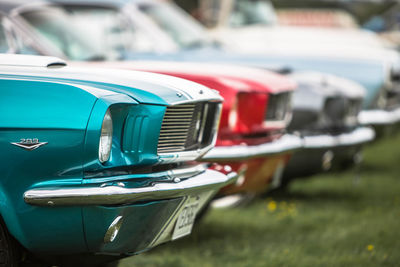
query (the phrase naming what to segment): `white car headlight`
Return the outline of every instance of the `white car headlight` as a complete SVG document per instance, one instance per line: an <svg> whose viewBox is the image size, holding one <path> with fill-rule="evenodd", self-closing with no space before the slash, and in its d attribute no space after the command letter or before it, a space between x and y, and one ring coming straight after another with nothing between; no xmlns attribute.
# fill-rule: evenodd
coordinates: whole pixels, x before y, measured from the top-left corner
<svg viewBox="0 0 400 267"><path fill-rule="evenodd" d="M99 161L103 163L109 160L109 159L111 152L112 145L113 125L111 115L109 110L107 110L103 120L101 131L99 146Z"/></svg>

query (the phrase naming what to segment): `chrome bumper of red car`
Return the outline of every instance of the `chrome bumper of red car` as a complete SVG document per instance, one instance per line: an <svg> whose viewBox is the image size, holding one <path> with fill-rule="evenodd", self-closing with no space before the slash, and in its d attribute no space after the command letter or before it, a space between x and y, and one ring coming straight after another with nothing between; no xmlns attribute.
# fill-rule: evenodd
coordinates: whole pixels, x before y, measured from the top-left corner
<svg viewBox="0 0 400 267"><path fill-rule="evenodd" d="M89 186L54 188L38 188L27 191L24 195L25 202L32 205L43 206L71 206L76 205L80 206L95 205L114 205L131 204L140 201L151 201L184 197L194 193L209 191L216 191L225 186L236 181L238 175L234 172L226 175L216 171L205 169L189 178L181 179L185 173L185 169L178 171L176 176L172 174L171 179L167 182L158 182L148 187L132 188L128 188L122 181L111 185L106 185L102 184ZM193 174L193 168L186 168L189 174Z"/></svg>
<svg viewBox="0 0 400 267"><path fill-rule="evenodd" d="M242 145L229 146L225 146L215 147L208 152L201 160L206 161L211 161L242 160L259 157L271 155L279 154L295 150L302 148L303 142L301 138L295 135L286 134L277 140L272 142L254 146Z"/></svg>
<svg viewBox="0 0 400 267"><path fill-rule="evenodd" d="M396 109L392 111L378 110L365 110L359 113L359 122L363 125L388 125L400 122L400 108Z"/></svg>
<svg viewBox="0 0 400 267"><path fill-rule="evenodd" d="M330 148L344 146L349 146L362 144L373 140L375 136L374 130L368 127L359 127L351 132L338 135L328 135L306 136L303 137L304 142L303 147L307 149L320 148Z"/></svg>

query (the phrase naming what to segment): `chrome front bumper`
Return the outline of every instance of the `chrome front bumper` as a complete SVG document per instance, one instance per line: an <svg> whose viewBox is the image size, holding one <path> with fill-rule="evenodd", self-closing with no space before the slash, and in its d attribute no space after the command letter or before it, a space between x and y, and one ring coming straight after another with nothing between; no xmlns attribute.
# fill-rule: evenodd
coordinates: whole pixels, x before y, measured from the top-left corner
<svg viewBox="0 0 400 267"><path fill-rule="evenodd" d="M399 108L392 111L378 110L364 110L360 112L359 117L359 122L363 125L388 125L400 122L400 108Z"/></svg>
<svg viewBox="0 0 400 267"><path fill-rule="evenodd" d="M111 205L131 204L140 201L151 201L184 197L194 193L209 191L216 191L225 186L236 181L238 175L233 172L227 175L221 173L216 171L206 169L190 178L183 180L173 176L169 182L159 182L155 183L151 186L138 188L127 188L124 183L119 182L115 185L106 186L102 185L64 188L39 188L30 190L25 192L24 197L25 202L32 205L43 206L64 206ZM189 168L188 171L193 171L193 168ZM183 174L184 170L180 172Z"/></svg>
<svg viewBox="0 0 400 267"><path fill-rule="evenodd" d="M206 154L201 160L204 161L221 161L230 160L237 161L249 159L263 156L272 155L283 153L301 148L303 143L302 139L295 135L286 134L279 139L275 141L255 146L242 145L228 146L215 147Z"/></svg>
<svg viewBox="0 0 400 267"><path fill-rule="evenodd" d="M304 140L303 147L307 149L326 148L330 148L344 146L359 145L373 140L375 136L374 130L368 127L360 127L351 132L338 135L328 135L308 136L304 136L303 139Z"/></svg>

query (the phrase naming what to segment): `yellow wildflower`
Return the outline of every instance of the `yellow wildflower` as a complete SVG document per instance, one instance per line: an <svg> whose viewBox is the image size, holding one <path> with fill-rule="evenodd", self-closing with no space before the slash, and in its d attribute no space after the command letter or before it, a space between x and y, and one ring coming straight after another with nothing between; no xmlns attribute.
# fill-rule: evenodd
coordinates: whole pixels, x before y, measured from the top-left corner
<svg viewBox="0 0 400 267"><path fill-rule="evenodd" d="M373 251L374 249L374 245L371 245L371 244L367 246L367 250L369 251Z"/></svg>
<svg viewBox="0 0 400 267"><path fill-rule="evenodd" d="M267 206L269 211L272 212L274 212L275 211L277 207L277 203L274 201L269 201Z"/></svg>

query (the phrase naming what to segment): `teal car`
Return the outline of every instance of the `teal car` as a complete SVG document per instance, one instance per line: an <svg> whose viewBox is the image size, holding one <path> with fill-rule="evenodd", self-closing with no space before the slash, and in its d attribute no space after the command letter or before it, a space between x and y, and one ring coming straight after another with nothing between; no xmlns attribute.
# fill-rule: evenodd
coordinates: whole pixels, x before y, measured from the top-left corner
<svg viewBox="0 0 400 267"><path fill-rule="evenodd" d="M0 188L1 200L0 251L8 266L16 266L21 250L48 260L53 264L78 261L81 267L106 260L108 254L113 259L142 252L162 243L190 234L196 214L221 187L236 180L236 173L220 173L194 161L214 146L222 98L212 90L198 84L169 76L130 71L92 70L66 67L63 61L56 58L0 54L0 109L3 115L0 119L0 148L2 152Z"/></svg>

